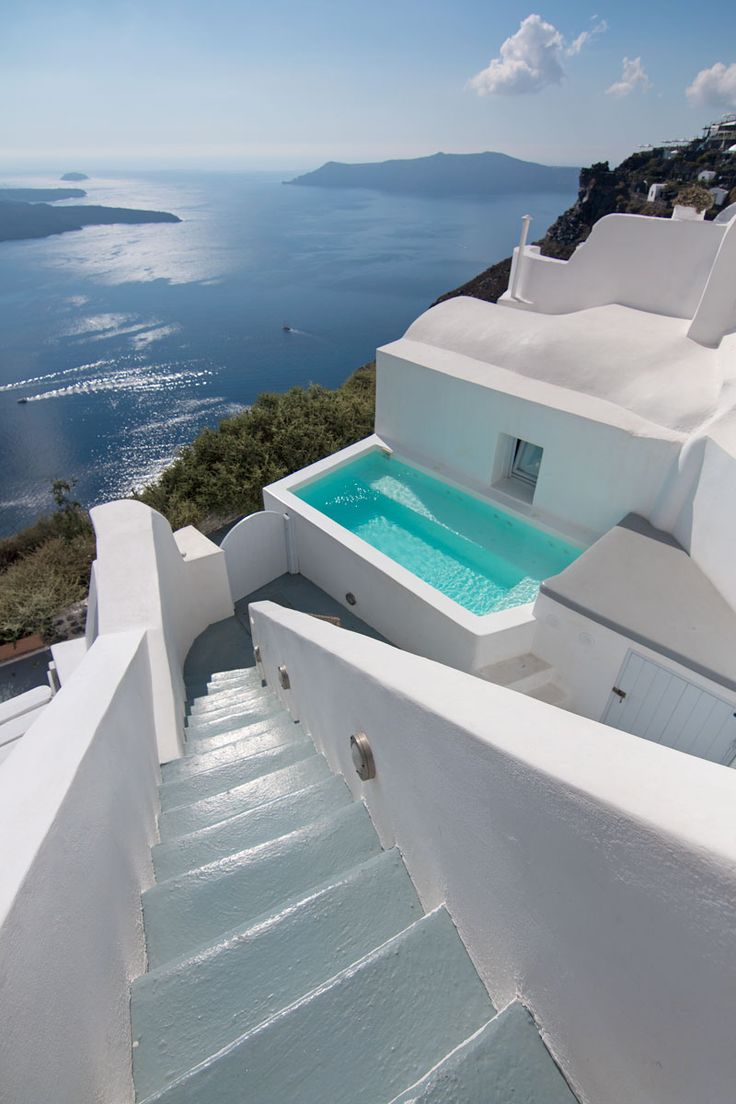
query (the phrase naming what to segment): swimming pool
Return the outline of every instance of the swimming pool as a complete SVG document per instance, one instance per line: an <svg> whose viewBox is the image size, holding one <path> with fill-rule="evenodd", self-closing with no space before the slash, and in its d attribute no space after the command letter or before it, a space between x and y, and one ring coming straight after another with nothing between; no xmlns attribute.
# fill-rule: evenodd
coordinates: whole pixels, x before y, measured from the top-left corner
<svg viewBox="0 0 736 1104"><path fill-rule="evenodd" d="M580 555L583 550L534 526L530 523L434 477L382 451L373 450L323 476L291 490L294 495L372 546L477 616L533 602L542 580L561 571Z"/></svg>

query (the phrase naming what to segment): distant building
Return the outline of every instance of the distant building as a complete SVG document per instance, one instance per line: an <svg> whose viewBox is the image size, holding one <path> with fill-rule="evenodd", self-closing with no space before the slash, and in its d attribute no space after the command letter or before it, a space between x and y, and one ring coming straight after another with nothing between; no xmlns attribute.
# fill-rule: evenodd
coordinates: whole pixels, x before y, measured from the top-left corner
<svg viewBox="0 0 736 1104"><path fill-rule="evenodd" d="M665 187L664 183L655 183L650 186L647 198L649 203L655 203L659 201L663 194Z"/></svg>
<svg viewBox="0 0 736 1104"><path fill-rule="evenodd" d="M698 173L698 181L708 184L715 180L716 176L716 172L712 170L704 170Z"/></svg>
<svg viewBox="0 0 736 1104"><path fill-rule="evenodd" d="M709 189L711 195L716 206L722 206L728 196L728 190L718 186Z"/></svg>
<svg viewBox="0 0 736 1104"><path fill-rule="evenodd" d="M712 123L704 128L704 139L706 146L729 151L736 141L736 114L725 115L717 122Z"/></svg>

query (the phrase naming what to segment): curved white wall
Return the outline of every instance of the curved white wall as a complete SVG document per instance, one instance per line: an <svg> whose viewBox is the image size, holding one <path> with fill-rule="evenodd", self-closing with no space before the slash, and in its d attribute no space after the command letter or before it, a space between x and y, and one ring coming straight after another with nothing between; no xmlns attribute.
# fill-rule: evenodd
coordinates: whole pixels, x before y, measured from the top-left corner
<svg viewBox="0 0 736 1104"><path fill-rule="evenodd" d="M4 1021L0 1037L0 1100L11 1104L127 1104L133 1100L128 983L146 968L140 893L152 883L150 848L155 839L158 771L146 637L142 631L108 635L97 639L67 683L45 708L0 772L0 835L3 857L0 869L0 987Z"/></svg>
<svg viewBox="0 0 736 1104"><path fill-rule="evenodd" d="M96 616L98 634L145 628L148 634L157 736L161 763L180 756L182 749L181 731L184 711L183 664L192 642L210 623L232 616L233 610L223 551L191 526L173 534L166 519L140 502L123 499L96 507L90 511L97 538L97 558L95 566Z"/></svg>
<svg viewBox="0 0 736 1104"><path fill-rule="evenodd" d="M725 226L711 222L691 222L624 214L611 214L599 219L585 243L565 263L544 257L533 247L528 248L523 257L517 296L527 302L515 304L544 313L564 313L612 303L676 317L693 318L725 230Z"/></svg>
<svg viewBox="0 0 736 1104"><path fill-rule="evenodd" d="M546 1039L582 1099L600 1104L676 1104L732 1100L736 1073L736 1053L732 1045L733 995L736 990L736 845L732 831L736 773L664 748L266 602L250 607L269 685L278 686L277 665L288 667L292 690L279 692L356 795L365 801L386 847L397 842L426 908L445 901L498 1008L520 996L539 1017ZM350 760L349 737L360 729L368 735L376 761L377 779L361 785Z"/></svg>
<svg viewBox="0 0 736 1104"><path fill-rule="evenodd" d="M289 570L287 547L287 520L282 512L266 510L245 517L227 533L221 545L225 558L232 597L235 602L252 593Z"/></svg>

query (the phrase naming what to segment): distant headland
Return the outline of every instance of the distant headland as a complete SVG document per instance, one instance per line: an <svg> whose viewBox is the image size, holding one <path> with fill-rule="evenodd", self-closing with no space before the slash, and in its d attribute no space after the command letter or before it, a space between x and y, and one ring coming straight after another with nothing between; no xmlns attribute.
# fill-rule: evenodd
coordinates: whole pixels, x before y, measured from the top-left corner
<svg viewBox="0 0 736 1104"><path fill-rule="evenodd" d="M44 203L7 202L0 198L0 242L4 241L40 238L75 230L81 230L84 226L97 225L160 223L178 223L182 220L176 215L166 212L97 206L75 206L56 208Z"/></svg>
<svg viewBox="0 0 736 1104"><path fill-rule="evenodd" d="M73 171L63 174L60 178L61 181L84 181L89 179L88 175L81 172Z"/></svg>
<svg viewBox="0 0 736 1104"><path fill-rule="evenodd" d="M98 206L74 206L58 207L50 206L48 201L86 197L87 193L80 188L0 188L0 242L7 241L41 238L74 230L80 230L86 226L97 225L160 223L177 223L182 220L172 213L156 211Z"/></svg>
<svg viewBox="0 0 736 1104"><path fill-rule="evenodd" d="M574 192L577 186L579 169L575 167L555 167L524 161L495 151L472 154L439 154L414 159L358 164L329 162L314 171L284 182L295 185L340 188L363 188L388 192L435 196L468 195L497 195L513 193L556 192Z"/></svg>
<svg viewBox="0 0 736 1104"><path fill-rule="evenodd" d="M84 198L88 193L80 188L62 188L4 187L0 186L0 202L18 201L34 203L51 202L76 198Z"/></svg>

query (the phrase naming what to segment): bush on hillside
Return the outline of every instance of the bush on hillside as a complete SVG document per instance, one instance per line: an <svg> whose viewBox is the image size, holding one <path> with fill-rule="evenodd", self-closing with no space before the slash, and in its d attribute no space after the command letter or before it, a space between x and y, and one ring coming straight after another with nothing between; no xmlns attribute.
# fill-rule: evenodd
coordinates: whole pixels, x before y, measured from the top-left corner
<svg viewBox="0 0 736 1104"><path fill-rule="evenodd" d="M674 202L678 205L693 208L699 212L708 210L713 204L713 197L707 189L698 185L692 185L681 190L677 195Z"/></svg>
<svg viewBox="0 0 736 1104"><path fill-rule="evenodd" d="M85 597L88 589L90 564L94 554L94 542L89 534L80 533L71 537L53 536L0 574L0 642L14 642L29 634L38 633L48 640L52 636L54 621L60 612Z"/></svg>
<svg viewBox="0 0 736 1104"><path fill-rule="evenodd" d="M373 430L375 399L375 366L365 364L335 391L316 385L293 388L284 393L263 393L250 408L220 423L218 429L204 429L155 482L135 496L166 516L174 529L191 523L208 532L235 518L262 509L262 487L370 434Z"/></svg>

